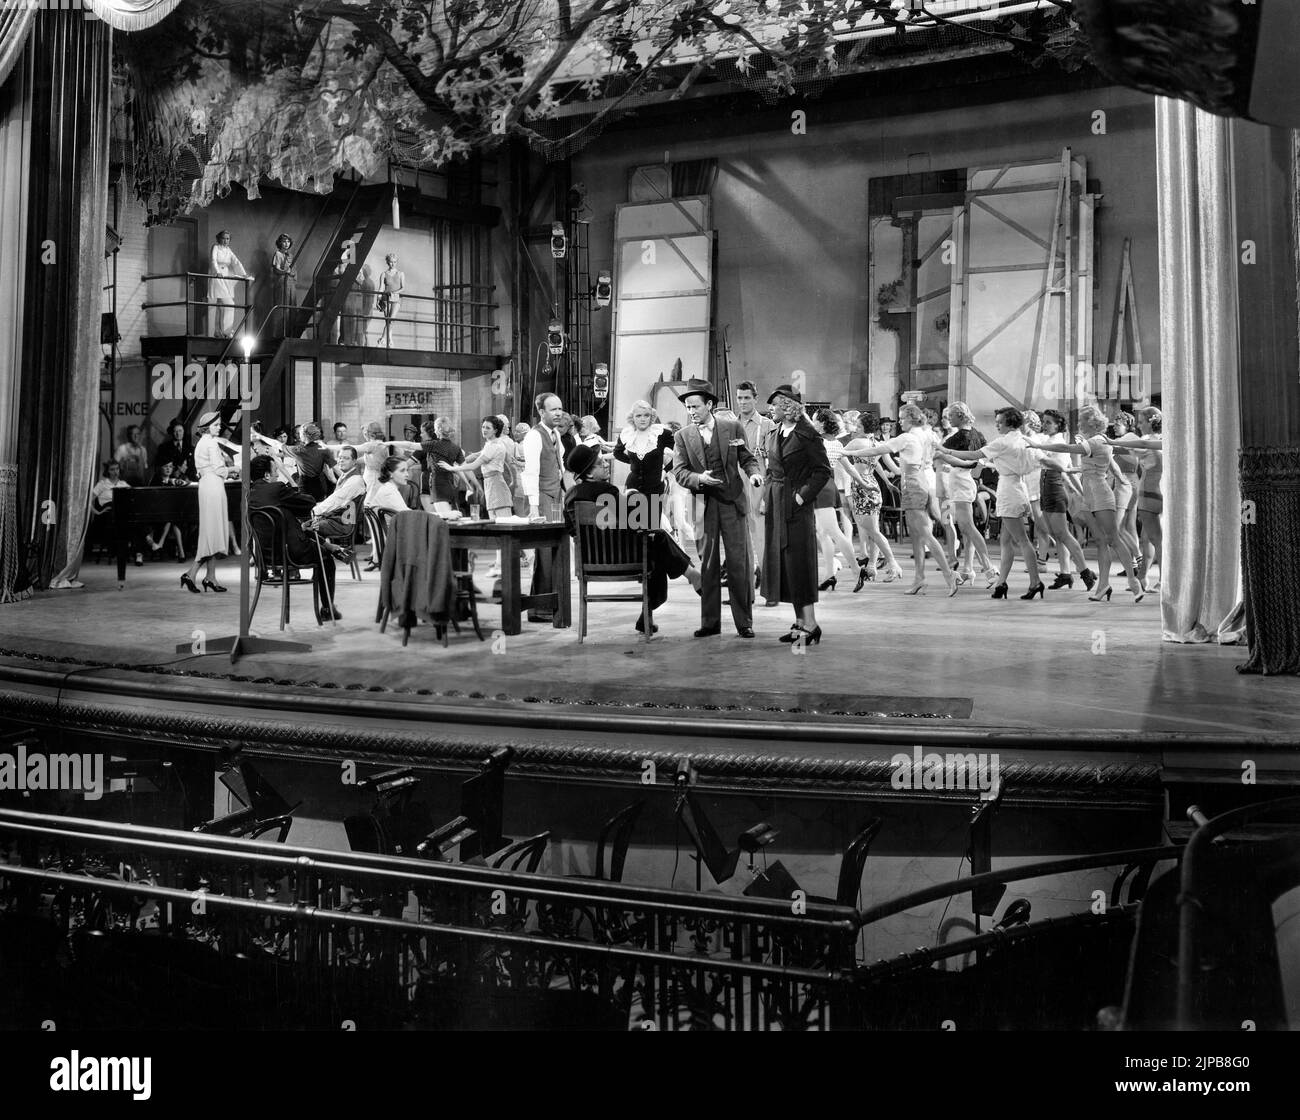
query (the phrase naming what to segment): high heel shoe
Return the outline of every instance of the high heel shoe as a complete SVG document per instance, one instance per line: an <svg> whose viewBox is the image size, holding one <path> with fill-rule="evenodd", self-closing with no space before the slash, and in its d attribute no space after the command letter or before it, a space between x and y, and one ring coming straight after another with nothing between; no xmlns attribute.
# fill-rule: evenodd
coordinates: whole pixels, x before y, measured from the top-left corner
<svg viewBox="0 0 1300 1120"><path fill-rule="evenodd" d="M819 584L819 591L824 592L834 590L837 584L837 577L832 577Z"/></svg>
<svg viewBox="0 0 1300 1120"><path fill-rule="evenodd" d="M1138 581L1130 581L1129 589L1134 597L1133 601L1136 604L1141 602L1146 595L1146 588L1138 582L1136 587L1132 585Z"/></svg>
<svg viewBox="0 0 1300 1120"><path fill-rule="evenodd" d="M1073 575L1063 573L1058 573L1050 589L1055 590L1063 588L1072 588L1074 583Z"/></svg>
<svg viewBox="0 0 1300 1120"><path fill-rule="evenodd" d="M819 644L822 637L822 629L819 624L811 631L803 631L804 637L804 645Z"/></svg>
<svg viewBox="0 0 1300 1120"><path fill-rule="evenodd" d="M1097 574L1090 569L1084 569L1081 573L1081 578L1086 588L1091 592L1097 581Z"/></svg>
<svg viewBox="0 0 1300 1120"><path fill-rule="evenodd" d="M883 583L891 583L903 579L903 573L901 568L896 565L887 571L882 580Z"/></svg>
<svg viewBox="0 0 1300 1120"><path fill-rule="evenodd" d="M1036 597L1043 598L1045 591L1045 585L1040 581L1030 588L1027 594L1020 596L1022 600L1030 601Z"/></svg>
<svg viewBox="0 0 1300 1120"><path fill-rule="evenodd" d="M998 583L993 590L991 598L996 599L1007 599L1008 595L1009 587L1007 583Z"/></svg>
<svg viewBox="0 0 1300 1120"><path fill-rule="evenodd" d="M856 583L853 589L854 593L860 592L865 583L874 579L874 572L864 560L861 565Z"/></svg>
<svg viewBox="0 0 1300 1120"><path fill-rule="evenodd" d="M781 636L778 640L782 643L791 644L800 640L800 635L805 633L801 624L797 621L786 634Z"/></svg>
<svg viewBox="0 0 1300 1120"><path fill-rule="evenodd" d="M947 588L947 597L954 597L958 592L960 584L954 575L945 575L945 581Z"/></svg>
<svg viewBox="0 0 1300 1120"><path fill-rule="evenodd" d="M1090 594L1088 597L1089 601L1097 602L1104 600L1109 602L1112 594L1113 588L1108 587L1103 591L1096 594Z"/></svg>
<svg viewBox="0 0 1300 1120"><path fill-rule="evenodd" d="M209 589L218 593L223 593L227 591L227 588L216 583L214 580L204 579L202 582L202 586L205 592Z"/></svg>
<svg viewBox="0 0 1300 1120"><path fill-rule="evenodd" d="M926 582L922 580L909 587L904 594L911 595L923 594L925 592Z"/></svg>
<svg viewBox="0 0 1300 1120"><path fill-rule="evenodd" d="M181 574L180 579L181 585L186 588L192 593L199 594L200 590L194 583L192 578L187 572Z"/></svg>

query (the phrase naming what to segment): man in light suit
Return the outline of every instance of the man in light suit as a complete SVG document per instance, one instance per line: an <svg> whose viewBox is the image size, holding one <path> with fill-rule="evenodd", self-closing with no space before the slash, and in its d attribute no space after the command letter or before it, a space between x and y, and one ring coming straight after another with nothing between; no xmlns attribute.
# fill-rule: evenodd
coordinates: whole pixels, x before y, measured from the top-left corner
<svg viewBox="0 0 1300 1120"><path fill-rule="evenodd" d="M731 611L739 636L753 638L752 620L753 588L749 557L746 484L756 488L762 484L763 471L747 443L740 422L712 415L718 400L707 381L692 379L679 395L691 421L675 437L673 473L680 486L703 499L703 515L697 538L701 540L701 566L702 626L694 632L697 638L721 633L721 549L725 549Z"/></svg>

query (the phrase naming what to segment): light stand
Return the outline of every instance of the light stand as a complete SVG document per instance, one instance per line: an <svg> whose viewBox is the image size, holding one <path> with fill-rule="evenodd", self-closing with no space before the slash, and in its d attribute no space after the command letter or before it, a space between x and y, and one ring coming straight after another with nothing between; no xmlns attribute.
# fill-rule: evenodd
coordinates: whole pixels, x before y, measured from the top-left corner
<svg viewBox="0 0 1300 1120"><path fill-rule="evenodd" d="M232 666L242 656L262 653L281 652L309 652L312 647L308 643L266 639L250 634L250 566L252 551L252 535L249 506L249 481L251 462L251 419L246 414L241 428L240 480L241 498L241 550L239 598L240 610L239 631L237 635L211 639L206 642L206 650L210 653L229 652ZM251 366L251 354L256 341L247 333L240 340L244 351L246 368ZM181 644L176 647L178 653L192 652L192 644Z"/></svg>

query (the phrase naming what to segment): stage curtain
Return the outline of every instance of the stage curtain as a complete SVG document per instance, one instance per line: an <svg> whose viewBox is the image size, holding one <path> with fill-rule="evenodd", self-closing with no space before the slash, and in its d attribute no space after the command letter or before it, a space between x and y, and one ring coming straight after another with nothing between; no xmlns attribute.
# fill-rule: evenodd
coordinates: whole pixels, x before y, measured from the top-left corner
<svg viewBox="0 0 1300 1120"><path fill-rule="evenodd" d="M151 27L171 13L179 5L179 0L82 0L86 7L115 30L129 32Z"/></svg>
<svg viewBox="0 0 1300 1120"><path fill-rule="evenodd" d="M24 51L32 22L37 12L37 8L21 3L16 5L6 4L0 5L0 86L4 85Z"/></svg>
<svg viewBox="0 0 1300 1120"><path fill-rule="evenodd" d="M22 549L17 510L17 432L23 345L24 280L28 184L31 137L31 68L20 58L7 81L0 81L0 309L0 415L0 603L12 601L26 585L26 578L20 580ZM6 20L12 11L4 9L0 17Z"/></svg>
<svg viewBox="0 0 1300 1120"><path fill-rule="evenodd" d="M27 63L33 71L32 138L26 236L26 278L17 461L20 528L31 545L27 559L36 586L69 586L78 571L88 516L90 491L97 476L100 343L107 188L111 27L80 12L46 11L32 28Z"/></svg>
<svg viewBox="0 0 1300 1120"><path fill-rule="evenodd" d="M1165 498L1161 604L1164 639L1176 642L1238 641L1241 637L1240 506L1238 476L1240 429L1235 207L1233 199L1230 120L1205 113L1183 101L1155 98L1159 223L1162 409L1165 438L1164 465Z"/></svg>

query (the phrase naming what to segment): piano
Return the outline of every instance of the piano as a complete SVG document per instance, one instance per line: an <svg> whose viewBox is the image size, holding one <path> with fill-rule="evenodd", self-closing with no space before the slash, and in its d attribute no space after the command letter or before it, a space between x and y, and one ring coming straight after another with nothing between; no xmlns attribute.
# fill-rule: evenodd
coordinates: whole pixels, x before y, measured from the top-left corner
<svg viewBox="0 0 1300 1120"><path fill-rule="evenodd" d="M147 530L171 522L183 528L198 527L198 486L141 487L122 488L114 491L112 504L119 584L124 582L129 556L130 531L131 527L141 527ZM238 535L241 518L241 486L238 481L225 483L229 513Z"/></svg>

